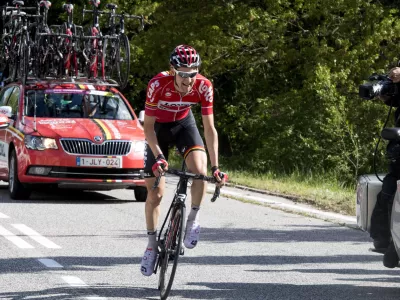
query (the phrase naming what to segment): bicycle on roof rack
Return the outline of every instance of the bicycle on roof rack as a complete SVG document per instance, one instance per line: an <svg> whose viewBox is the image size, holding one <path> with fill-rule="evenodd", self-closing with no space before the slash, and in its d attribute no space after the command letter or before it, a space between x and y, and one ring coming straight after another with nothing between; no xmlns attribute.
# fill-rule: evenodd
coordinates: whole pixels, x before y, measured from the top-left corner
<svg viewBox="0 0 400 300"><path fill-rule="evenodd" d="M136 19L140 20L142 30L144 27L144 20L143 16L133 15L129 15L124 13L120 14L116 14L117 5L113 4L107 4L107 8L112 10L108 13L109 17L108 32L109 36L117 37L117 39L110 40L110 45L105 45L107 55L108 59L106 61L106 73L112 78L117 78L123 90L127 86L130 72L130 59L131 55L130 50L130 44L128 38L125 33L125 19ZM116 24L115 18L119 18L119 25Z"/></svg>
<svg viewBox="0 0 400 300"><path fill-rule="evenodd" d="M2 11L3 31L2 40L4 55L5 65L10 76L3 81L10 82L14 81L18 78L25 84L30 69L29 67L31 56L31 40L28 28L29 28L28 18L41 18L40 15L27 14L26 11L38 9L35 7L23 7L25 2L13 0L13 6L8 6L8 4L2 7Z"/></svg>
<svg viewBox="0 0 400 300"><path fill-rule="evenodd" d="M81 46L80 48L81 38L80 38L83 34L83 27L75 24L73 21L73 15L74 5L71 3L63 3L63 9L67 14L67 21L60 25L52 25L51 27L53 32L57 32L59 34L65 34L70 37L64 37L60 46L61 52L63 56L63 62L61 66L61 76L70 76L75 78L79 76L79 58L81 54Z"/></svg>
<svg viewBox="0 0 400 300"><path fill-rule="evenodd" d="M86 62L86 66L84 70L85 73L88 78L94 77L94 78L98 77L99 69L104 80L105 76L105 53L103 47L104 38L101 32L99 22L99 18L103 11L99 10L100 0L90 0L89 3L94 8L91 10L87 10L85 5L82 11L83 20L87 12L93 13L93 19L91 27L87 31L87 35L83 37L85 41L84 46L83 52L83 56Z"/></svg>
<svg viewBox="0 0 400 300"><path fill-rule="evenodd" d="M117 5L110 3L105 6L112 11L103 11L98 8L100 1L93 0L89 2L93 5L93 10L88 10L84 7L82 11L84 19L85 13L93 13L93 20L90 31L92 36L102 36L102 32L100 28L99 21L100 15L109 15L108 26L106 29L108 34L103 41L103 46L102 50L98 49L101 45L95 44L95 40L91 44L92 48L100 55L99 58L103 60L105 56L104 65L100 64L102 69L104 66L104 71L108 78L115 78L119 82L122 89L123 89L127 86L130 69L130 46L128 38L125 34L125 19L136 19L140 20L142 30L144 26L144 16L130 15L123 13L118 15L116 12ZM94 66L97 64L93 63L91 71L95 73ZM119 23L117 26L115 19L119 18Z"/></svg>
<svg viewBox="0 0 400 300"><path fill-rule="evenodd" d="M83 15L88 12L93 13L93 22L88 34L85 34L82 26L73 23L73 13L74 5L69 1L63 4L63 8L68 16L67 21L60 25L48 25L48 14L52 3L47 0L37 0L37 7L24 7L24 1L18 0L12 0L13 6L0 6L3 26L0 49L4 52L0 56L0 65L4 66L2 78L3 83L13 82L18 79L25 83L29 77L43 80L69 77L74 78L84 77L90 79L97 79L103 82L107 80L117 83L120 88L125 88L128 82L130 67L130 47L128 39L125 33L125 20L131 18L140 20L143 28L144 17L116 13L117 4L108 4L107 8L111 11L101 11L99 8L100 0L91 0L92 10L83 9ZM99 19L101 15L109 15L108 35L103 35L100 30ZM28 14L32 10L36 10L36 14Z"/></svg>

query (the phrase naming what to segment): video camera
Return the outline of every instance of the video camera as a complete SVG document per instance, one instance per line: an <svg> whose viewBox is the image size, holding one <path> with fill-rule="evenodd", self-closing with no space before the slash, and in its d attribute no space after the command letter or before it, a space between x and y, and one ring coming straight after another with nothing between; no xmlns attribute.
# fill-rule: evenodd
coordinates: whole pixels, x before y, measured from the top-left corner
<svg viewBox="0 0 400 300"><path fill-rule="evenodd" d="M370 82L368 82L359 86L359 96L364 99L371 100L377 97L381 97L388 98L398 95L398 91L397 84L393 83L393 82L387 75L377 74L373 73L369 78Z"/></svg>

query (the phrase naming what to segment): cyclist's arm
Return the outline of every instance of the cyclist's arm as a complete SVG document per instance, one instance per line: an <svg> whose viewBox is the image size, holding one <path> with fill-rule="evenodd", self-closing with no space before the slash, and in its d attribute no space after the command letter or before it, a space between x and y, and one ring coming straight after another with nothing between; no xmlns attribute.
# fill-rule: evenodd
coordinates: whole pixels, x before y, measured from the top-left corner
<svg viewBox="0 0 400 300"><path fill-rule="evenodd" d="M216 129L214 125L214 116L213 114L210 114L206 115L202 115L202 118L204 130L204 134L208 151L210 158L211 166L218 166L218 134Z"/></svg>
<svg viewBox="0 0 400 300"><path fill-rule="evenodd" d="M154 116L149 116L145 114L144 119L144 126L143 124L144 130L145 138L153 153L156 158L159 154L163 154L159 146L158 142L154 128L156 117Z"/></svg>
<svg viewBox="0 0 400 300"><path fill-rule="evenodd" d="M154 126L156 121L156 117L157 105L159 98L159 93L161 88L160 83L156 75L149 83L147 89L145 106L144 125L143 124L145 137L147 142L155 157L156 157L160 154L163 154L158 144L157 138L155 133Z"/></svg>

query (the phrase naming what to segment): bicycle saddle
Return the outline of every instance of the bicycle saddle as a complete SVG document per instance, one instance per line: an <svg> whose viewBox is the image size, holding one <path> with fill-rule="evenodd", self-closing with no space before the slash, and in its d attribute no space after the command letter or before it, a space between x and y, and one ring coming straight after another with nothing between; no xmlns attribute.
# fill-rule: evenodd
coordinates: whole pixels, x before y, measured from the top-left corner
<svg viewBox="0 0 400 300"><path fill-rule="evenodd" d="M90 0L89 3L95 5L93 6L99 7L100 3L100 0Z"/></svg>
<svg viewBox="0 0 400 300"><path fill-rule="evenodd" d="M105 6L109 9L116 9L118 6L115 4L109 3Z"/></svg>
<svg viewBox="0 0 400 300"><path fill-rule="evenodd" d="M71 13L72 12L74 7L73 8L73 4L64 4L63 6L64 10L68 12L69 13Z"/></svg>
<svg viewBox="0 0 400 300"><path fill-rule="evenodd" d="M40 0L40 5L41 7L45 6L47 8L45 9L50 9L51 5L51 2L50 1L42 0L41 2Z"/></svg>
<svg viewBox="0 0 400 300"><path fill-rule="evenodd" d="M14 5L24 6L24 1L14 0L13 2L13 6Z"/></svg>

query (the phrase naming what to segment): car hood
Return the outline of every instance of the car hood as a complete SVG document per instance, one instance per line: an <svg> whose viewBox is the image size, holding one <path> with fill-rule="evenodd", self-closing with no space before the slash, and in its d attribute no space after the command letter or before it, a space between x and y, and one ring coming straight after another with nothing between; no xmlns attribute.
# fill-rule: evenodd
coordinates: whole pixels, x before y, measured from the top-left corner
<svg viewBox="0 0 400 300"><path fill-rule="evenodd" d="M78 118L74 119L68 118L36 118L36 128L39 135L52 138L72 138L87 139L98 142L106 140L144 140L144 134L143 129L139 122L135 120L120 120L88 119ZM34 119L29 117L25 117L25 124L31 131L35 128ZM24 133L28 133L27 129Z"/></svg>

